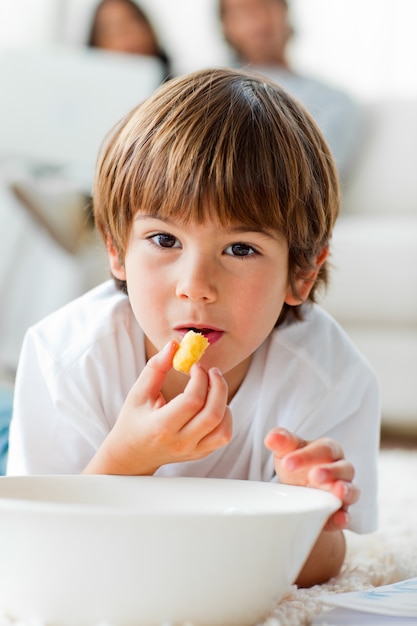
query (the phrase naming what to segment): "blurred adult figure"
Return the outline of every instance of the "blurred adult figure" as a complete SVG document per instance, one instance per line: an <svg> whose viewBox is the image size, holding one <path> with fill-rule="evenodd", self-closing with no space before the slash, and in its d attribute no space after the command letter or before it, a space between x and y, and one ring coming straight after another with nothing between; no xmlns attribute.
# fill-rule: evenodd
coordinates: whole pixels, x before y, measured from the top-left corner
<svg viewBox="0 0 417 626"><path fill-rule="evenodd" d="M154 56L160 59L165 69L165 78L169 77L171 73L171 65L169 57L160 44L155 30L149 19L141 7L132 0L101 0L97 6L93 16L90 34L88 42L89 46L106 50L131 54Z"/></svg>
<svg viewBox="0 0 417 626"><path fill-rule="evenodd" d="M234 56L234 66L250 67L278 82L303 104L319 125L333 153L343 183L347 177L349 168L356 153L361 136L362 124L362 111L358 103L345 92L314 77L301 74L292 67L288 55L288 45L294 35L294 31L290 18L287 0L219 0L219 13L224 36Z"/></svg>

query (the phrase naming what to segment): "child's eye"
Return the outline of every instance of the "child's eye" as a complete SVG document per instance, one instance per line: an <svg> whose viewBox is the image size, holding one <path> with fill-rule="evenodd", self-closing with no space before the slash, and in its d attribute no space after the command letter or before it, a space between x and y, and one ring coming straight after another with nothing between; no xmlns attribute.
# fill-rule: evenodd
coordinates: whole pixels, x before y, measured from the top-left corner
<svg viewBox="0 0 417 626"><path fill-rule="evenodd" d="M225 253L233 256L240 257L244 257L253 255L258 253L252 246L247 244L239 242L240 243L235 243L229 246L225 249Z"/></svg>
<svg viewBox="0 0 417 626"><path fill-rule="evenodd" d="M180 247L180 243L178 239L174 236L170 234L166 233L159 233L148 238L153 242L153 243L159 247L168 248L173 248Z"/></svg>

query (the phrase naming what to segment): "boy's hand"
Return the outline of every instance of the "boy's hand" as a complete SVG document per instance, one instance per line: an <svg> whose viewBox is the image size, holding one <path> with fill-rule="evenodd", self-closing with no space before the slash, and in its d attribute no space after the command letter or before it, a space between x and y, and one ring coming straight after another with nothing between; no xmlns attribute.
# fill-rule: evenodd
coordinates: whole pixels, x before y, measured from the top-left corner
<svg viewBox="0 0 417 626"><path fill-rule="evenodd" d="M330 517L325 526L325 530L340 530L347 527L349 520L347 510L350 505L357 501L359 497L359 488L352 482L354 475L354 468L344 457L343 450L336 442L328 438L323 438L309 442L304 440L283 428L277 428L270 431L265 439L265 446L274 453L275 470L281 483L319 488L331 492L343 502L342 507Z"/></svg>
<svg viewBox="0 0 417 626"><path fill-rule="evenodd" d="M189 380L183 392L167 403L161 392L166 375L172 366L172 358L178 346L173 340L162 351L151 358L130 391L114 426L99 450L84 472L139 475L152 474L163 464L193 460L205 457L218 448L227 444L231 440L232 424L231 414L227 404L228 392L227 385L220 371L214 367L207 372L198 363L191 368Z"/></svg>

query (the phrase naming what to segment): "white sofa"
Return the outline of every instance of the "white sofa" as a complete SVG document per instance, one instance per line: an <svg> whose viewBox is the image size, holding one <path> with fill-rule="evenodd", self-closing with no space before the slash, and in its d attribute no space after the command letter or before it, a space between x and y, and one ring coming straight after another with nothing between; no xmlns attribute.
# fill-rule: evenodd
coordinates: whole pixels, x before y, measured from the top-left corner
<svg viewBox="0 0 417 626"><path fill-rule="evenodd" d="M0 50L0 83L2 91L0 102L0 242L2 253L0 275L0 384L13 379L25 330L32 324L109 276L108 264L101 245L86 224L88 214L85 207L91 187L94 168L101 141L114 123L150 94L163 80L162 66L157 59L114 54L95 50L56 46L16 47Z"/></svg>
<svg viewBox="0 0 417 626"><path fill-rule="evenodd" d="M331 285L322 303L337 319L367 357L379 377L381 389L383 429L402 434L417 435L417 160L417 100L402 101L393 99L366 104L368 129L361 152L354 166L350 182L344 189L341 215L335 229L332 245L332 257L333 271Z"/></svg>

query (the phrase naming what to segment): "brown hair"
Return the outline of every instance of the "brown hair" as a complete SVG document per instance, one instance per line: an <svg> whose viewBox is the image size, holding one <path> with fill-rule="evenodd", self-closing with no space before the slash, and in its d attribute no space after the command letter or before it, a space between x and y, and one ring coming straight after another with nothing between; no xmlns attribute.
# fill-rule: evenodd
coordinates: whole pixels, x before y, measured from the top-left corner
<svg viewBox="0 0 417 626"><path fill-rule="evenodd" d="M226 8L224 0L218 0L218 11L220 18L221 19L222 19ZM276 1L282 4L287 8L288 8L288 1L286 0L278 0Z"/></svg>
<svg viewBox="0 0 417 626"><path fill-rule="evenodd" d="M328 244L339 207L339 190L336 169L328 147L316 124L305 110L279 86L264 77L243 71L224 69L207 69L169 81L123 119L115 128L103 148L98 164L93 195L96 224L103 238L112 242L123 262L134 214L139 210L163 218L172 216L181 221L203 221L208 211L222 224L238 223L254 229L272 229L285 235L289 248L289 283L294 288L294 279L312 269L317 256ZM308 298L314 302L316 287L327 284L328 267L324 262ZM298 307L290 307L297 318L301 317ZM288 312L288 306L284 305L282 319Z"/></svg>

